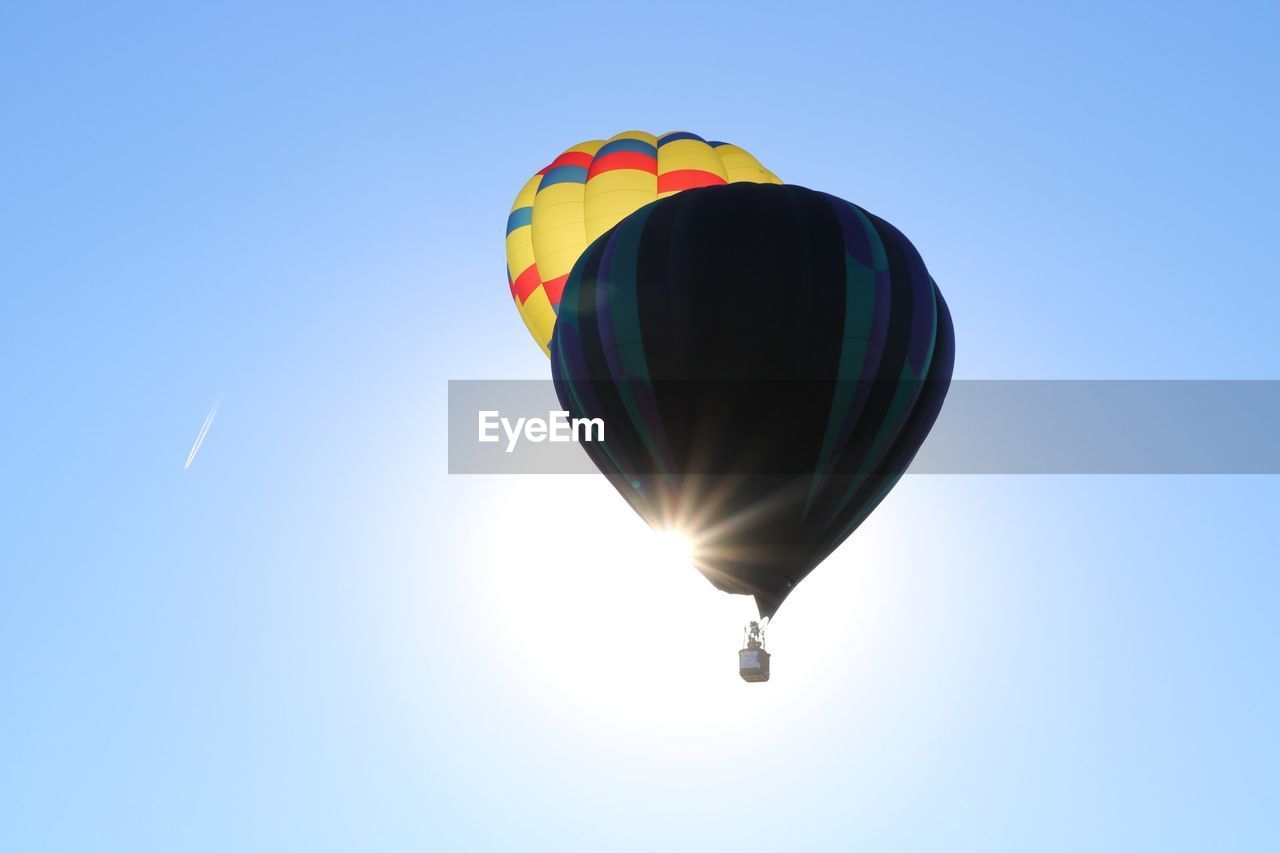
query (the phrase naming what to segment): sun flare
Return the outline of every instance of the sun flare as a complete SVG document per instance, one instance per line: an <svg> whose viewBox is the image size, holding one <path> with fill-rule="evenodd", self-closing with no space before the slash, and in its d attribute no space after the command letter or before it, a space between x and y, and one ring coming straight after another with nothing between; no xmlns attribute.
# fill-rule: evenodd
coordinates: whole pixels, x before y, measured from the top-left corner
<svg viewBox="0 0 1280 853"><path fill-rule="evenodd" d="M750 688L736 676L736 654L744 623L756 617L753 599L717 591L694 567L695 543L678 529L652 531L613 496L604 493L607 482L589 483L577 479L541 485L538 498L548 506L576 507L558 526L558 533L551 539L546 518L527 511L529 495L523 482L503 490L505 498L526 511L505 512L509 507L494 507L506 521L502 535L486 538L486 609L508 639L507 647L518 651L520 671L560 699L567 698L616 722L622 718L649 729L687 722L688 702L695 698L710 712L722 701L741 701L741 691Z"/></svg>
<svg viewBox="0 0 1280 853"><path fill-rule="evenodd" d="M661 530L653 533L651 540L651 548L655 562L676 567L692 567L695 553L695 546L693 541L689 536L678 530Z"/></svg>
<svg viewBox="0 0 1280 853"><path fill-rule="evenodd" d="M680 527L652 531L618 499L605 479L553 478L539 481L514 479L493 488L486 498L486 515L503 520L500 532L487 528L478 536L482 618L492 626L510 677L529 680L531 693L559 707L575 706L607 722L650 731L727 731L760 723L792 690L821 691L833 651L855 626L874 625L876 616L858 602L856 573L831 572L820 591L812 583L789 600L781 626L769 625L769 648L775 654L774 679L767 685L745 684L737 675L737 656L746 623L759 617L752 597L720 592L694 566L699 543Z"/></svg>

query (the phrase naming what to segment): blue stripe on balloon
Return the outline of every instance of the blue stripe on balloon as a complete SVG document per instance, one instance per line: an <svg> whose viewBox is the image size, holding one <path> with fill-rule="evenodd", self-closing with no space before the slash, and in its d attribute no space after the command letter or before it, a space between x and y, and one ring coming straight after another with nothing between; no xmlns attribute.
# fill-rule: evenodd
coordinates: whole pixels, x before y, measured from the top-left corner
<svg viewBox="0 0 1280 853"><path fill-rule="evenodd" d="M533 208L530 205L512 210L508 219L506 233L509 234L521 227L531 225Z"/></svg>
<svg viewBox="0 0 1280 853"><path fill-rule="evenodd" d="M657 149L655 145L642 140L626 138L611 141L602 146L595 156L597 159L610 154L621 152L631 152L644 154L656 158Z"/></svg>
<svg viewBox="0 0 1280 853"><path fill-rule="evenodd" d="M689 132L680 131L667 134L659 138L658 145L660 147L666 144L680 140L689 139L705 142L700 136Z"/></svg>
<svg viewBox="0 0 1280 853"><path fill-rule="evenodd" d="M581 166L566 165L551 169L545 173L539 185L539 192L548 187L560 183L578 183L585 184L587 180L588 168Z"/></svg>

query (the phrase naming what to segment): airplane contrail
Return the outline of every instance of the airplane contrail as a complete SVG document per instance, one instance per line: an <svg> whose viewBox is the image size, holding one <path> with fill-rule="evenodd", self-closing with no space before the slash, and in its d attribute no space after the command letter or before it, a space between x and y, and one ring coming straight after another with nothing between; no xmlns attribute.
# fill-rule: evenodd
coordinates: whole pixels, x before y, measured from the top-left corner
<svg viewBox="0 0 1280 853"><path fill-rule="evenodd" d="M189 469L195 458L216 416L221 402L220 396L215 402L209 412L191 449L184 465L184 470Z"/></svg>

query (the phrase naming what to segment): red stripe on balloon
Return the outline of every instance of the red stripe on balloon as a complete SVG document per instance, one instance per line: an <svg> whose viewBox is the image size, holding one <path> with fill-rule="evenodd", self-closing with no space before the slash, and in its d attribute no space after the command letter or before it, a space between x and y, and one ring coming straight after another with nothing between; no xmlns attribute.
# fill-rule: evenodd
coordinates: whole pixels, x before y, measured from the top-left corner
<svg viewBox="0 0 1280 853"><path fill-rule="evenodd" d="M543 172L555 168L562 166L578 166L583 168L587 168L591 165L592 159L592 155L584 152L565 152L556 158Z"/></svg>
<svg viewBox="0 0 1280 853"><path fill-rule="evenodd" d="M556 278L545 282L544 286L550 302L554 306L558 306L561 300L562 293L568 278L568 274Z"/></svg>
<svg viewBox="0 0 1280 853"><path fill-rule="evenodd" d="M657 189L659 193L675 191L681 191L701 187L727 184L726 180L718 175L702 170L686 169L688 170L676 170L658 175Z"/></svg>
<svg viewBox="0 0 1280 853"><path fill-rule="evenodd" d="M657 175L657 161L656 157L639 152L619 151L593 159L588 174L588 180L597 175L606 172L621 169L629 169L643 171Z"/></svg>
<svg viewBox="0 0 1280 853"><path fill-rule="evenodd" d="M522 306L541 283L536 264L530 264L511 284L511 292Z"/></svg>

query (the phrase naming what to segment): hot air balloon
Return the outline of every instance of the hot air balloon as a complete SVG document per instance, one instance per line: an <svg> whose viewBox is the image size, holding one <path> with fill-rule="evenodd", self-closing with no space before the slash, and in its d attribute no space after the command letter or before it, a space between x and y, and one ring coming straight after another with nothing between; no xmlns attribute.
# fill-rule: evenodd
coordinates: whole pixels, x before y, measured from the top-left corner
<svg viewBox="0 0 1280 853"><path fill-rule="evenodd" d="M679 527L695 541L695 565L718 589L754 596L761 618L771 618L794 587L864 521L904 473L940 412L954 366L954 336L948 308L916 249L893 225L847 201L802 187L742 183L696 189L650 204L622 220L589 245L567 280L550 349L552 372L561 406L573 416L604 419L605 441L581 445L628 503L654 528Z"/></svg>
<svg viewBox="0 0 1280 853"><path fill-rule="evenodd" d="M744 150L726 142L706 141L694 134L681 131L658 136L640 131L626 131L606 140L587 141L569 148L531 178L519 192L508 217L506 243L508 280L513 299L533 338L547 354L564 285L573 264L592 241L643 205L688 189L737 182L780 183L779 179Z"/></svg>

